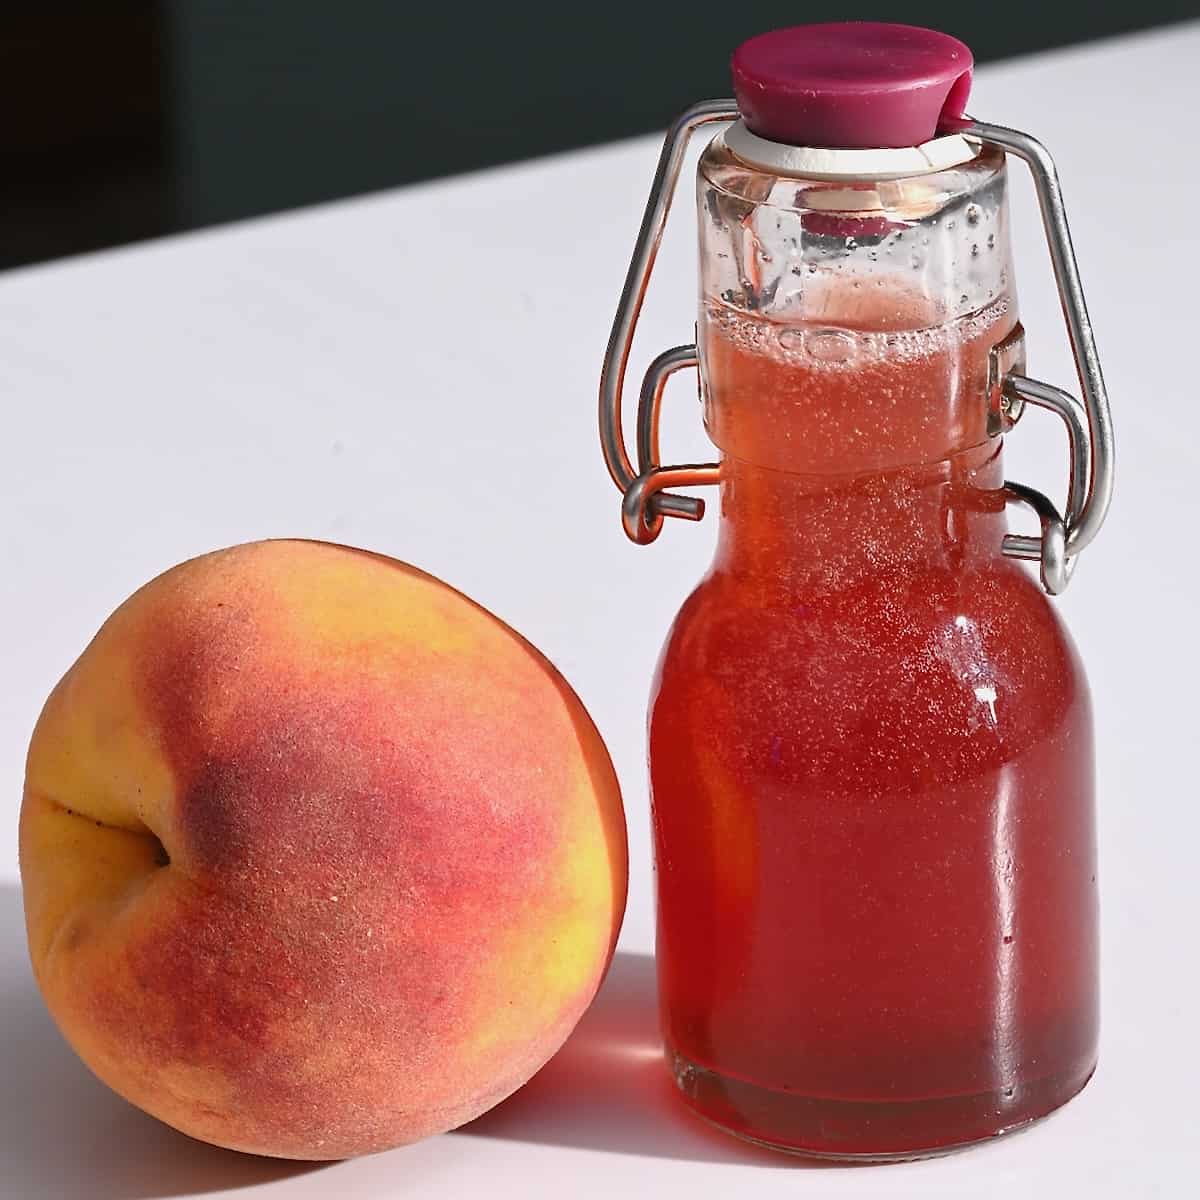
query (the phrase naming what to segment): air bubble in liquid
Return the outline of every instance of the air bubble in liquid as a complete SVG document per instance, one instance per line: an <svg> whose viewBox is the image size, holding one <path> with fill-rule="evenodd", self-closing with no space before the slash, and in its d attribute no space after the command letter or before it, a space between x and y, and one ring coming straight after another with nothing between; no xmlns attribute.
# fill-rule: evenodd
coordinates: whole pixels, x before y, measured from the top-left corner
<svg viewBox="0 0 1200 1200"><path fill-rule="evenodd" d="M807 330L804 335L804 348L811 357L821 362L836 363L844 363L850 361L855 355L855 339L850 333L835 329Z"/></svg>

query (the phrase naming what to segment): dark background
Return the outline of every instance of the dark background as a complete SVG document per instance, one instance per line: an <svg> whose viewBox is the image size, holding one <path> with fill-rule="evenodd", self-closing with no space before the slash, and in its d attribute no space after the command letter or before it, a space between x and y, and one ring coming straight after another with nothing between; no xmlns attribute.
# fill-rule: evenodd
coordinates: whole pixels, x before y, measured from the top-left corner
<svg viewBox="0 0 1200 1200"><path fill-rule="evenodd" d="M766 0L699 0L459 4L401 0L187 0L21 3L7 0L0 16L0 149L6 167L0 201L0 268L578 146L662 127L693 99L728 93L727 56L740 39L773 27L822 19L883 18L937 26L965 39L982 62L1200 15L1200 0L1010 0L994 5L932 0L886 5L797 4Z"/></svg>

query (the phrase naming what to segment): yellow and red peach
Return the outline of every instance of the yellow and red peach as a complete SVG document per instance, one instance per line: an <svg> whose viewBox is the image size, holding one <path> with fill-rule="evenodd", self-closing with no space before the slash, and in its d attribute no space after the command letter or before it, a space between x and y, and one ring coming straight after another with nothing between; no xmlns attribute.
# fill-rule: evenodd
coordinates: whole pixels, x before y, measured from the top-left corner
<svg viewBox="0 0 1200 1200"><path fill-rule="evenodd" d="M589 1003L610 958L625 903L626 847L620 796L607 751L578 699L548 661L497 618L429 575L378 555L322 543L279 540L236 547L181 564L142 588L115 612L50 696L31 741L21 821L21 861L31 959L45 1000L65 1036L97 1075L125 1098L188 1134L230 1148L285 1157L334 1158L379 1150L460 1125L514 1091L554 1053Z"/></svg>

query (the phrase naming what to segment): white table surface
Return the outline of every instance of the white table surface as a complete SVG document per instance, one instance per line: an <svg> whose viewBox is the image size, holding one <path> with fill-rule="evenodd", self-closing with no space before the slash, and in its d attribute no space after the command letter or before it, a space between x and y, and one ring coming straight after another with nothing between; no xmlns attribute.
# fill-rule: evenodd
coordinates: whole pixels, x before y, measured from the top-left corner
<svg viewBox="0 0 1200 1200"><path fill-rule="evenodd" d="M714 526L673 523L651 549L627 544L596 443L594 404L598 367L659 143L652 137L11 273L0 277L0 513L0 1194L22 1200L135 1200L226 1192L284 1197L656 1196L985 1197L1170 1197L1197 1194L1183 1147L1193 1141L1198 1062L1196 689L1198 476L1195 361L1200 250L1195 122L1200 109L1200 24L980 70L971 109L980 118L1035 131L1057 154L1114 405L1119 451L1117 501L1062 604L1092 676L1098 726L1104 956L1102 1065L1089 1089L1054 1118L1010 1140L934 1162L879 1168L808 1168L711 1133L676 1104L655 1048L650 855L642 719L653 662L670 619L710 555ZM17 870L16 825L26 741L44 696L111 609L139 584L176 561L225 544L282 534L348 541L413 561L467 591L541 645L577 687L606 738L625 788L633 875L620 950L606 988L563 1052L522 1092L473 1126L392 1153L315 1169L242 1157L189 1141L115 1098L76 1062L45 1015L26 964ZM1021 295L1035 373L1070 385L1073 376L1029 185L1016 166L1014 208ZM689 191L668 234L635 357L689 338L694 302L694 226ZM1066 448L1053 420L1033 412L1009 440L1009 472L1062 495ZM663 444L682 461L705 450L689 381L670 397Z"/></svg>

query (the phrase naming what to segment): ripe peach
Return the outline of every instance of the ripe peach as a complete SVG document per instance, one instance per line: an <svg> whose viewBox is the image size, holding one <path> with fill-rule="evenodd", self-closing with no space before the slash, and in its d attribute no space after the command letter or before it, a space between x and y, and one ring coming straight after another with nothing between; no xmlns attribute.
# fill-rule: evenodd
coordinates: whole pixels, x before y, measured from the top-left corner
<svg viewBox="0 0 1200 1200"><path fill-rule="evenodd" d="M21 820L21 861L31 959L46 1002L67 1039L98 1076L127 1099L188 1134L234 1149L293 1158L335 1158L383 1149L460 1125L514 1091L556 1051L589 1003L608 964L623 911L627 865L622 806L608 754L579 700L549 662L503 623L449 587L409 566L369 553L322 543L278 540L235 547L181 564L145 586L114 613L50 696L32 737Z"/></svg>

